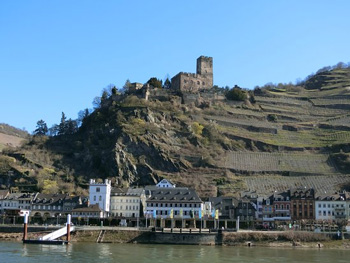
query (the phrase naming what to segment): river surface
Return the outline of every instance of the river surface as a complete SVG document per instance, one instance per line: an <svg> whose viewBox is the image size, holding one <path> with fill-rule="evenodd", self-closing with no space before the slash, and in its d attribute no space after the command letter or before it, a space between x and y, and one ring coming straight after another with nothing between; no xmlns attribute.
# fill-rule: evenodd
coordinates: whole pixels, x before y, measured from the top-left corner
<svg viewBox="0 0 350 263"><path fill-rule="evenodd" d="M69 245L49 245L23 244L19 242L0 242L0 263L29 263L80 262L85 263L94 262L105 263L109 262L128 263L140 262L153 263L166 263L179 262L183 263L198 262L202 263L231 262L248 263L263 262L269 263L276 262L288 263L293 262L303 263L318 262L332 263L339 262L350 262L350 250L305 249L301 248L282 248L240 247L206 246L162 245L124 244L106 244L84 243L73 243Z"/></svg>

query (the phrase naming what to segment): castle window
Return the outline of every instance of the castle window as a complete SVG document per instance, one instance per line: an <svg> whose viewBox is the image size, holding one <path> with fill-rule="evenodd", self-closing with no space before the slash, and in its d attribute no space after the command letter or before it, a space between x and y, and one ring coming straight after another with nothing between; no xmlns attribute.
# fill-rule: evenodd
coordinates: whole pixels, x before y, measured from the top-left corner
<svg viewBox="0 0 350 263"><path fill-rule="evenodd" d="M197 85L200 85L200 81L197 81Z"/></svg>

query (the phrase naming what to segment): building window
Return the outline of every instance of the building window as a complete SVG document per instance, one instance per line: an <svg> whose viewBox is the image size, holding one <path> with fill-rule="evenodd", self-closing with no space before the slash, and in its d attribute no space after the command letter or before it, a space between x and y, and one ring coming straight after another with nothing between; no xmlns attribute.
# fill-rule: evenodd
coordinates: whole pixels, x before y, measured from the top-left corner
<svg viewBox="0 0 350 263"><path fill-rule="evenodd" d="M99 201L102 201L102 196L99 196Z"/></svg>
<svg viewBox="0 0 350 263"><path fill-rule="evenodd" d="M96 192L100 192L100 187L97 187L96 190Z"/></svg>

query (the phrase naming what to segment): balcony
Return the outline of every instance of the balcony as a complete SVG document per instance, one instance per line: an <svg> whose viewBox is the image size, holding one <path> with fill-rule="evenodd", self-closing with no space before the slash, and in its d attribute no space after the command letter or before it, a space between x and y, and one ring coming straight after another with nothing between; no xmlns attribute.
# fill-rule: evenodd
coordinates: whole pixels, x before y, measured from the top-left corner
<svg viewBox="0 0 350 263"><path fill-rule="evenodd" d="M275 212L285 213L288 212L289 214L290 210L291 209L275 209Z"/></svg>
<svg viewBox="0 0 350 263"><path fill-rule="evenodd" d="M291 217L289 216L282 216L284 217L280 216L277 216L273 218L276 220L282 221L291 220Z"/></svg>
<svg viewBox="0 0 350 263"><path fill-rule="evenodd" d="M335 215L333 216L337 219L345 219L346 217L346 215L344 214L342 215Z"/></svg>
<svg viewBox="0 0 350 263"><path fill-rule="evenodd" d="M266 217L263 217L263 221L266 222L270 222L276 220L272 217L270 218Z"/></svg>

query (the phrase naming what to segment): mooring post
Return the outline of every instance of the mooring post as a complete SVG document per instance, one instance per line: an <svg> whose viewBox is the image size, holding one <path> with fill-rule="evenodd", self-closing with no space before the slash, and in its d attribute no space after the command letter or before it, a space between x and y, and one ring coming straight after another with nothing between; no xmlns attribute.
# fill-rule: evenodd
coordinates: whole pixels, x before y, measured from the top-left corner
<svg viewBox="0 0 350 263"><path fill-rule="evenodd" d="M70 242L70 230L71 220L71 216L72 215L68 214L67 219L67 241Z"/></svg>
<svg viewBox="0 0 350 263"><path fill-rule="evenodd" d="M27 227L28 223L28 214L25 214L24 217L24 223L23 236L23 240L27 240L27 236L28 226Z"/></svg>

